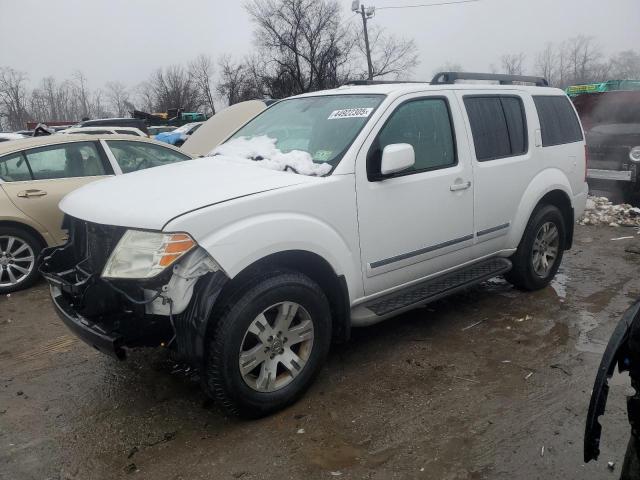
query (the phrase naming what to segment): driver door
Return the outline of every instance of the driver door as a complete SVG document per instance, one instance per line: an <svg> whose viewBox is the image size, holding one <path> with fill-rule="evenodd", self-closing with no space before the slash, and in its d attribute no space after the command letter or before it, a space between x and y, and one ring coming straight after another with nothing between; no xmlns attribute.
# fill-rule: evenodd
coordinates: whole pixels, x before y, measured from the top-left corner
<svg viewBox="0 0 640 480"><path fill-rule="evenodd" d="M358 217L365 295L374 295L451 268L470 260L474 243L473 226L473 174L461 114L455 97L449 93L437 92L432 95L414 94L399 98L388 110L377 133L375 129L358 154L356 170ZM386 176L379 175L382 152L385 146L400 143L412 145L415 153L415 165L409 169Z"/></svg>

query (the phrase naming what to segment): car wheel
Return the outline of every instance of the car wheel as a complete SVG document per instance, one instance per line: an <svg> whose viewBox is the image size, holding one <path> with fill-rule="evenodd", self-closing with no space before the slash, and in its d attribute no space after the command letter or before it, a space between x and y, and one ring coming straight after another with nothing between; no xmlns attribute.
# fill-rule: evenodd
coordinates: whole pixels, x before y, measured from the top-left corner
<svg viewBox="0 0 640 480"><path fill-rule="evenodd" d="M247 418L257 418L281 409L297 400L310 385L318 373L329 350L331 335L330 308L326 297L318 285L306 276L296 272L278 272L266 277L256 278L229 296L218 312L217 322L207 341L203 377L204 390L228 412Z"/></svg>
<svg viewBox="0 0 640 480"><path fill-rule="evenodd" d="M566 231L563 215L558 208L552 205L545 205L535 210L526 228L518 249L511 259L513 265L512 270L505 275L506 279L515 286L524 290L538 290L548 285L555 275L560 265L565 247Z"/></svg>
<svg viewBox="0 0 640 480"><path fill-rule="evenodd" d="M10 293L27 287L33 284L38 278L38 273L36 260L42 248L40 241L33 235L26 231L18 228L10 227L0 227L0 294Z"/></svg>

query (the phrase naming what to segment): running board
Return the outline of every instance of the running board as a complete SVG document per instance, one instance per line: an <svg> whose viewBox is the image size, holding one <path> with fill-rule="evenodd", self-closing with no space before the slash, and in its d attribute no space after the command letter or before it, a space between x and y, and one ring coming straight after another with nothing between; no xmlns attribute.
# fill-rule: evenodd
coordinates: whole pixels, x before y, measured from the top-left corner
<svg viewBox="0 0 640 480"><path fill-rule="evenodd" d="M434 301L511 270L512 264L507 258L492 258L464 268L433 278L399 291L373 300L357 307L352 312L352 326L364 326L373 324L390 317L411 309Z"/></svg>

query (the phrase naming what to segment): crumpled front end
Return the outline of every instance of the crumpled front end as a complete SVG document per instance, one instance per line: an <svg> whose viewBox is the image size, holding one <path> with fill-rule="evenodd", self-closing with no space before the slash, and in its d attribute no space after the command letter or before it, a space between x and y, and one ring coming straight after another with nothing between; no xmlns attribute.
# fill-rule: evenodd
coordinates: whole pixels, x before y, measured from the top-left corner
<svg viewBox="0 0 640 480"><path fill-rule="evenodd" d="M126 355L125 347L155 347L163 345L173 348L187 361L197 361L196 352L202 349L195 343L203 341L204 327L197 322L207 322L213 303L204 314L200 300L191 305L191 300L202 297L204 288L208 298L216 298L227 278L202 248L196 247L183 258L154 277L147 279L107 279L102 276L105 265L127 230L123 227L100 225L68 217L64 220L69 230L69 240L65 245L44 250L40 262L40 270L49 284L54 308L67 327L84 341L102 352L123 360Z"/></svg>

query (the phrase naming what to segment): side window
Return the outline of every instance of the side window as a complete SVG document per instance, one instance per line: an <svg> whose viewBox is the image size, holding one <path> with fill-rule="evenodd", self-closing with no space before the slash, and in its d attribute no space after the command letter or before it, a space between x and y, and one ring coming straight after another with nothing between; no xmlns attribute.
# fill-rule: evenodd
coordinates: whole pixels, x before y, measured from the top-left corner
<svg viewBox="0 0 640 480"><path fill-rule="evenodd" d="M140 136L136 131L126 130L116 130L116 133L126 135Z"/></svg>
<svg viewBox="0 0 640 480"><path fill-rule="evenodd" d="M579 121L570 103L570 100L565 96L533 96L540 122L542 137L543 147L551 146L582 141L583 137Z"/></svg>
<svg viewBox="0 0 640 480"><path fill-rule="evenodd" d="M522 102L519 97L505 96L464 96L464 102L470 123L476 154L477 161L484 161L525 154L528 148L526 119Z"/></svg>
<svg viewBox="0 0 640 480"><path fill-rule="evenodd" d="M27 163L21 153L14 153L0 158L0 179L6 182L28 181L32 179Z"/></svg>
<svg viewBox="0 0 640 480"><path fill-rule="evenodd" d="M124 173L126 173L167 164L173 163L190 159L190 157L172 149L150 143L121 140L107 140L106 142Z"/></svg>
<svg viewBox="0 0 640 480"><path fill-rule="evenodd" d="M28 150L24 152L35 180L107 175L107 170L95 144L91 142L76 142Z"/></svg>
<svg viewBox="0 0 640 480"><path fill-rule="evenodd" d="M456 154L452 123L447 102L441 98L429 98L409 101L399 106L393 113L381 130L369 153L368 158L369 173L375 177L379 171L382 152L387 145L402 143L407 143L413 146L415 154L415 165L406 172L410 173L449 167L456 164Z"/></svg>

